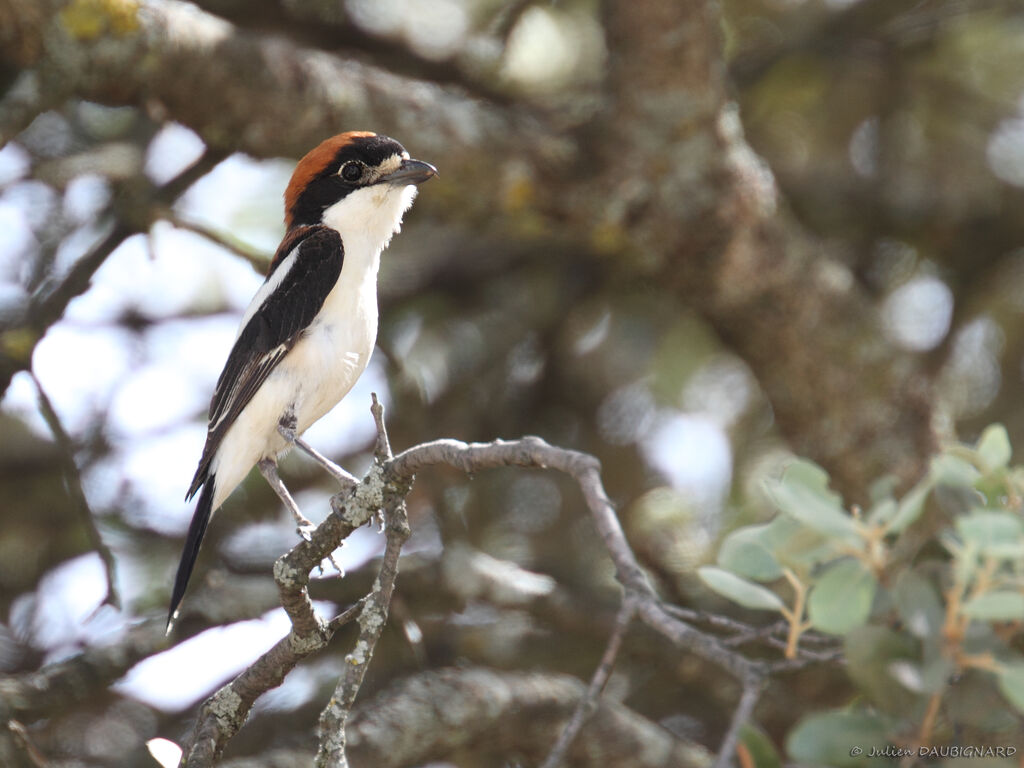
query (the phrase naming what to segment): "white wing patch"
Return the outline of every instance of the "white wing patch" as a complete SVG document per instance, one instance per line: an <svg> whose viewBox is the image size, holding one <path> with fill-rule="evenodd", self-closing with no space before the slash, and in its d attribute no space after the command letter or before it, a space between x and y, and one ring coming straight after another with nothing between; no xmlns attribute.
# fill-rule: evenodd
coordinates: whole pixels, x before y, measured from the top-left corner
<svg viewBox="0 0 1024 768"><path fill-rule="evenodd" d="M257 311L274 292L294 266L301 246L301 241L289 253L258 290L243 314L236 335L236 340Z"/></svg>

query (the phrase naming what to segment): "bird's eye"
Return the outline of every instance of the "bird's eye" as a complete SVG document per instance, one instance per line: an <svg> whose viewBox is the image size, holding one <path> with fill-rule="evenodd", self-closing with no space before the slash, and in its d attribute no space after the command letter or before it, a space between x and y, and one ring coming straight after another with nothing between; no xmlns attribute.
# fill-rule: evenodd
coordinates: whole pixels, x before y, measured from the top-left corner
<svg viewBox="0 0 1024 768"><path fill-rule="evenodd" d="M358 181L362 175L362 169L358 162L349 162L342 167L340 173L341 176L345 181L352 182Z"/></svg>

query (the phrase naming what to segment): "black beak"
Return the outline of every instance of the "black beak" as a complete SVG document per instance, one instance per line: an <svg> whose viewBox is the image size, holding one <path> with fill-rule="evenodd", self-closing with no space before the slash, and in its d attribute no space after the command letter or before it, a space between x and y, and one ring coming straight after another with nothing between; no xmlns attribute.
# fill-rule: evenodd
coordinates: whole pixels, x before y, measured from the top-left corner
<svg viewBox="0 0 1024 768"><path fill-rule="evenodd" d="M422 183L438 175L437 169L429 163L413 159L402 160L398 169L390 173L379 177L378 183L386 183L398 186L404 186Z"/></svg>

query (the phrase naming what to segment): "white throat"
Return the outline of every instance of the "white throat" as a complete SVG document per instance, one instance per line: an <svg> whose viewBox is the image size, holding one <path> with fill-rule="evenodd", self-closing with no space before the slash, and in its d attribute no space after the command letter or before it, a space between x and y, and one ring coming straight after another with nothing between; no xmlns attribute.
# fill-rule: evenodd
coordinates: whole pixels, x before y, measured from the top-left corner
<svg viewBox="0 0 1024 768"><path fill-rule="evenodd" d="M362 266L375 266L382 251L400 229L403 214L412 204L418 190L413 184L401 187L384 184L377 184L351 192L345 197L325 210L322 220L325 225L339 232L344 246L345 266L351 258Z"/></svg>

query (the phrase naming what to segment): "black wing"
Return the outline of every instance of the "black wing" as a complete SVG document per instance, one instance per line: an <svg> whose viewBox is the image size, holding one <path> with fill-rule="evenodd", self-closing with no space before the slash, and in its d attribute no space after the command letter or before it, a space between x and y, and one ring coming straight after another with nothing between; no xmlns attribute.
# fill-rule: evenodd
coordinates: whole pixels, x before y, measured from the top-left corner
<svg viewBox="0 0 1024 768"><path fill-rule="evenodd" d="M238 336L217 383L210 407L209 429L204 451L186 498L190 499L207 480L211 462L226 432L280 361L295 344L320 310L339 277L343 261L343 247L340 236L334 229L323 226L297 228L288 234L279 248L270 269L269 281L293 250L298 249L294 261L275 289L255 312Z"/></svg>

